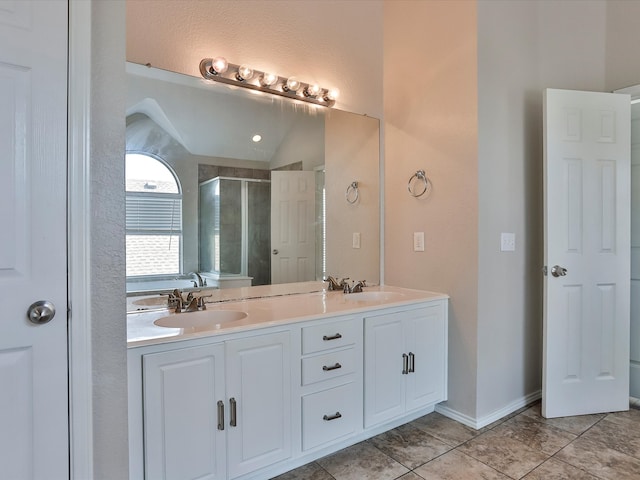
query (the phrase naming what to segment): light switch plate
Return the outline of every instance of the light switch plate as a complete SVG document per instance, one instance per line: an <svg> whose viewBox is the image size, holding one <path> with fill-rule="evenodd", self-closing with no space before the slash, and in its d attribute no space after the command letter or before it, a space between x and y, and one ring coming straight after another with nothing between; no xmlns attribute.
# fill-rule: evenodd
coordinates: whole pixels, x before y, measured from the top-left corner
<svg viewBox="0 0 640 480"><path fill-rule="evenodd" d="M357 249L359 249L361 246L361 240L360 233L358 232L354 232L352 238L352 248Z"/></svg>
<svg viewBox="0 0 640 480"><path fill-rule="evenodd" d="M515 251L515 233L503 233L505 232L501 233L501 251Z"/></svg>
<svg viewBox="0 0 640 480"><path fill-rule="evenodd" d="M424 232L414 232L413 235L413 250L417 252L421 252L426 250L425 249Z"/></svg>

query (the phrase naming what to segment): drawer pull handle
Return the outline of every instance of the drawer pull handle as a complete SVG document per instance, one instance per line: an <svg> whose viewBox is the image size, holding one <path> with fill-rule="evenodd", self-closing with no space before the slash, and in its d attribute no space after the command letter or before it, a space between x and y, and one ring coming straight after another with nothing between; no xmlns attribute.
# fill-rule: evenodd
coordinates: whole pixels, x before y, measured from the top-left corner
<svg viewBox="0 0 640 480"><path fill-rule="evenodd" d="M404 353L402 354L403 362L403 367L402 374L405 375L409 373L408 359L409 359L408 355Z"/></svg>
<svg viewBox="0 0 640 480"><path fill-rule="evenodd" d="M342 366L341 364L336 362L335 365L331 366L323 366L323 371L329 371L338 369L342 368Z"/></svg>
<svg viewBox="0 0 640 480"><path fill-rule="evenodd" d="M232 397L231 399L230 397L230 410L231 408L230 417L230 426L232 427L236 427L237 425L237 404L236 399Z"/></svg>
<svg viewBox="0 0 640 480"><path fill-rule="evenodd" d="M218 430L224 430L224 402L220 399L217 403L218 424L217 426Z"/></svg>
<svg viewBox="0 0 640 480"><path fill-rule="evenodd" d="M414 373L415 371L415 357L414 353L410 352L409 353L409 365L408 372L410 373Z"/></svg>
<svg viewBox="0 0 640 480"><path fill-rule="evenodd" d="M325 415L323 416L323 420L328 421L330 421L341 418L342 416L340 412L337 412L333 415Z"/></svg>
<svg viewBox="0 0 640 480"><path fill-rule="evenodd" d="M342 338L342 335L339 333L334 334L336 335L329 336L325 335L323 336L323 340L326 341L334 340Z"/></svg>

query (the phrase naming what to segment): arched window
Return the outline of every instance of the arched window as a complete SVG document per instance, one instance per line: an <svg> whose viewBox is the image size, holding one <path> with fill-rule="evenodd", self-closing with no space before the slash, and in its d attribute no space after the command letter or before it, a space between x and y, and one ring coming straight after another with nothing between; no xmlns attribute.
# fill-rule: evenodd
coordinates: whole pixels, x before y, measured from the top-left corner
<svg viewBox="0 0 640 480"><path fill-rule="evenodd" d="M162 161L146 154L127 153L126 161L126 277L157 275L177 274L181 272L182 215L182 195L179 181L173 171Z"/></svg>

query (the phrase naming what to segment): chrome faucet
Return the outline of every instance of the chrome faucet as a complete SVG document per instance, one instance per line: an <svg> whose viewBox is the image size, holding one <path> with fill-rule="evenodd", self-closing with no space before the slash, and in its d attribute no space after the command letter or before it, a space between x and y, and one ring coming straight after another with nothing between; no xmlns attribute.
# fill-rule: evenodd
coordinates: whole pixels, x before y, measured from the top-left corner
<svg viewBox="0 0 640 480"><path fill-rule="evenodd" d="M202 287L207 285L206 280L203 279L201 275L197 272L191 272L186 275L191 276L195 276L197 279L197 285L195 281L194 282L194 287Z"/></svg>
<svg viewBox="0 0 640 480"><path fill-rule="evenodd" d="M344 289L342 283L338 282L337 279L330 275L324 279L324 281L329 283L328 287L326 288L330 291L336 291Z"/></svg>
<svg viewBox="0 0 640 480"><path fill-rule="evenodd" d="M361 280L357 282L351 287L351 293L358 293L363 291L362 288L367 286L366 284L366 280Z"/></svg>

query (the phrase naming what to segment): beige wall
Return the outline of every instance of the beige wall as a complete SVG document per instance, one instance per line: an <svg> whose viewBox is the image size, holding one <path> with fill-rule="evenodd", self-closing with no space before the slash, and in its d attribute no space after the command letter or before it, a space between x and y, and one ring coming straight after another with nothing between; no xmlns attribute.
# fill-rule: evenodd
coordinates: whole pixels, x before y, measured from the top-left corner
<svg viewBox="0 0 640 480"><path fill-rule="evenodd" d="M349 277L354 281L365 280L371 285L379 284L380 279L379 251L380 253L379 232L380 187L378 166L379 162L380 122L376 119L364 117L354 118L353 114L332 110L327 113L325 125L326 138L325 143L325 153L328 167L325 172L327 243L327 273L337 278ZM359 199L352 204L346 201L346 189L354 181L358 181ZM353 249L353 233L360 233L360 248ZM349 197L354 200L353 193Z"/></svg>
<svg viewBox="0 0 640 480"><path fill-rule="evenodd" d="M224 56L231 63L247 63L262 71L274 71L284 76L297 76L300 80L340 89L341 94L335 108L380 117L382 113L382 0L345 1L341 0L245 0L187 1L165 0L127 0L127 60L183 73L199 76L199 63L202 58Z"/></svg>
<svg viewBox="0 0 640 480"><path fill-rule="evenodd" d="M450 295L449 358L449 406L471 416L475 411L477 352L478 224L477 105L476 28L476 1L387 1L384 7L384 105L385 157L385 284L445 292ZM434 185L431 195L425 198L412 198L407 191L408 178L419 169L424 169ZM425 252L412 252L413 232L425 232Z"/></svg>

